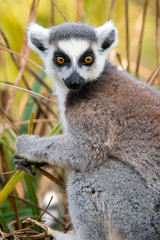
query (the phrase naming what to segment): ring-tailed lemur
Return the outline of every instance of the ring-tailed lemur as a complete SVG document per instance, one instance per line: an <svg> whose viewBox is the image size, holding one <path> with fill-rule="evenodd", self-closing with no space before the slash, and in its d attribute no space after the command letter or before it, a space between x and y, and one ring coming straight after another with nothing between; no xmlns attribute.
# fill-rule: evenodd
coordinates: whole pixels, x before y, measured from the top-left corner
<svg viewBox="0 0 160 240"><path fill-rule="evenodd" d="M14 158L18 168L38 163L45 163L62 167L70 167L71 171L67 187L69 211L74 229L74 235L64 234L53 231L54 237L58 240L118 240L122 239L137 240L160 240L160 201L159 197L160 185L160 92L134 79L128 74L111 65L106 59L108 53L117 43L117 31L112 22L110 21L97 28L81 23L66 23L47 29L33 23L29 26L28 33L29 44L32 49L39 53L44 62L48 75L53 79L58 99L60 111L64 129L64 134L51 137L42 137L23 135L17 138L17 154Z"/></svg>

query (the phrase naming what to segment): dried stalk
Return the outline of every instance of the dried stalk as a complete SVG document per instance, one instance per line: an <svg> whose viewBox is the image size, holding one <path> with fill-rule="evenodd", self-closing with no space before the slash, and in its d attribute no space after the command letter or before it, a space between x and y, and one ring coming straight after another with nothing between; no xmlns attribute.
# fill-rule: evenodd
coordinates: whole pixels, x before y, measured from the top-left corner
<svg viewBox="0 0 160 240"><path fill-rule="evenodd" d="M31 68L29 65L26 65L25 70L27 70L31 75L32 73L32 77L33 75L36 79L37 80L41 83L40 84L44 86L47 90L48 91L51 93L54 91L46 84L41 76L36 72L32 69Z"/></svg>
<svg viewBox="0 0 160 240"><path fill-rule="evenodd" d="M44 211L55 220L55 221L59 223L64 227L65 227L65 223L61 221L55 217L47 210L45 211L44 208L42 208L37 205L26 199L21 198L17 196L10 194L9 196L16 199L28 204L33 206L38 209L44 212Z"/></svg>
<svg viewBox="0 0 160 240"><path fill-rule="evenodd" d="M34 118L33 123L47 123L45 124L50 123L55 123L55 119L47 119L43 118L45 119L35 119ZM15 127L16 126L19 126L28 124L30 121L28 120L24 120L26 121L14 122ZM8 127L10 126L6 127L5 126L4 131L8 129L9 128L11 127ZM14 172L16 171L11 171L11 173ZM9 174L7 173L2 173L5 174Z"/></svg>
<svg viewBox="0 0 160 240"><path fill-rule="evenodd" d="M11 127L17 136L18 134L19 136L19 132L17 128L14 124L10 118L4 111L0 106L0 113L4 119Z"/></svg>
<svg viewBox="0 0 160 240"><path fill-rule="evenodd" d="M77 2L77 15L76 19L77 21L81 21L82 19L82 14L83 8L84 0L79 0L75 1Z"/></svg>
<svg viewBox="0 0 160 240"><path fill-rule="evenodd" d="M34 97L32 96L34 101L35 101L40 110L44 116L45 117L47 118L47 114L41 106L41 105L38 100ZM7 49L6 47L6 51L10 52L12 58L17 68L20 69L20 67L19 67L15 57L14 56L14 51L10 49ZM5 42L8 48L10 48L9 42L8 41L3 31L2 30L1 28L0 30L2 31L0 31ZM48 107L47 108L53 115L57 120L57 117L53 110L51 109L50 108L50 107L43 102L41 103L46 106ZM24 76L22 74L22 76L24 83L29 91L31 91L29 86ZM27 58L26 59L34 64L38 67L43 71L46 71L43 68L31 60ZM1 136L5 128L5 125L3 124L2 123ZM42 82L43 81L39 78L38 77L34 71L34 76L38 78L38 80ZM20 54L15 52L16 55L19 55L23 57L25 57ZM28 66L28 70L29 69L32 74L33 72ZM43 84L44 85L45 85L44 81ZM51 126L52 128L52 125L50 122ZM51 88L50 91L51 93Z"/></svg>
<svg viewBox="0 0 160 240"><path fill-rule="evenodd" d="M34 118L33 123L44 123L55 122L55 119L35 119ZM30 120L24 120L26 121L14 122L14 125L17 126L29 124Z"/></svg>
<svg viewBox="0 0 160 240"><path fill-rule="evenodd" d="M144 29L145 22L147 9L148 4L148 0L145 0L143 11L142 24L140 35L139 44L138 53L137 60L136 69L135 73L136 71L136 73L137 78L139 74L139 70L141 55L142 45L142 41L143 37Z"/></svg>
<svg viewBox="0 0 160 240"><path fill-rule="evenodd" d="M15 55L19 57L24 59L24 60L29 62L36 66L38 68L45 73L46 73L44 69L45 68L43 68L38 64L32 60L25 56L21 54L16 52L13 50L7 48L0 45L0 50L2 50L10 53L14 56ZM16 62L16 59L15 60Z"/></svg>
<svg viewBox="0 0 160 240"><path fill-rule="evenodd" d="M2 236L2 240L7 240L5 237L5 236L1 229L0 230L0 235ZM1 239L1 238L0 237L0 239Z"/></svg>
<svg viewBox="0 0 160 240"><path fill-rule="evenodd" d="M108 19L109 21L112 17L113 10L116 2L116 0L111 0L111 5L109 13Z"/></svg>
<svg viewBox="0 0 160 240"><path fill-rule="evenodd" d="M67 23L68 21L61 9L59 7L54 1L55 0L51 0L51 2L57 9L62 16Z"/></svg>
<svg viewBox="0 0 160 240"><path fill-rule="evenodd" d="M25 92L30 94L31 96L34 95L40 98L42 98L54 104L55 104L55 102L48 98L40 94L30 90L22 88L23 87L20 87L13 85L2 83L0 83L0 86L12 87L13 88L24 91Z"/></svg>
<svg viewBox="0 0 160 240"><path fill-rule="evenodd" d="M0 28L0 33L2 36L5 42L8 49L12 49L10 47L10 45L6 36L1 27ZM17 64L14 54L11 53L11 56L14 62ZM1 44L1 43L0 42L0 44ZM3 45L2 44L2 46L3 46Z"/></svg>
<svg viewBox="0 0 160 240"><path fill-rule="evenodd" d="M54 26L55 24L55 15L54 6L51 1L51 25Z"/></svg>
<svg viewBox="0 0 160 240"><path fill-rule="evenodd" d="M119 63L123 70L125 70L125 69L122 62L121 54L117 51L116 52L116 56L119 62Z"/></svg>
<svg viewBox="0 0 160 240"><path fill-rule="evenodd" d="M127 62L127 70L129 73L130 69L130 61L129 46L129 26L128 11L128 0L125 0L125 14L126 28L126 48Z"/></svg>
<svg viewBox="0 0 160 240"><path fill-rule="evenodd" d="M153 85L154 82L158 75L159 75L160 71L160 63L156 68L151 75L151 76L148 81L147 81L149 85Z"/></svg>
<svg viewBox="0 0 160 240"><path fill-rule="evenodd" d="M36 18L36 14L39 2L39 0L33 0L31 9L29 18L29 22L34 22ZM17 76L15 80L15 85L17 85L18 86L20 81L22 77L23 72L25 68L26 63L26 59L22 58L21 57L20 64L20 69ZM21 52L21 54L28 58L30 50L29 46L27 44L27 35L26 33L24 40ZM12 91L6 107L6 112L7 114L9 110L13 101L16 91L16 89L13 89Z"/></svg>
<svg viewBox="0 0 160 240"><path fill-rule="evenodd" d="M156 1L156 61L158 66L160 60L159 59L159 49L160 51L159 47L160 39L159 35L160 25L160 5L159 7L160 2L157 0ZM157 76L158 78L158 84L160 90L160 74L159 72Z"/></svg>
<svg viewBox="0 0 160 240"><path fill-rule="evenodd" d="M40 170L42 174L49 178L51 180L56 184L62 188L64 191L65 189L65 185L62 183L64 182L62 182L56 178L48 172L42 168L37 166L35 167Z"/></svg>
<svg viewBox="0 0 160 240"><path fill-rule="evenodd" d="M41 214L37 219L37 221L39 221L45 213L49 207L49 204L50 206L52 199L53 201L53 195L50 199L50 200L46 207Z"/></svg>

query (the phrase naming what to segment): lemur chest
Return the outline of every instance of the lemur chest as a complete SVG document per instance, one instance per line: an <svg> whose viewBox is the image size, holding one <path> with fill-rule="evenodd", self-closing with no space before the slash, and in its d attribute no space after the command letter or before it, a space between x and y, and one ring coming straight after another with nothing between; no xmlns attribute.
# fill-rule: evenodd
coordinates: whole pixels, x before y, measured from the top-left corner
<svg viewBox="0 0 160 240"><path fill-rule="evenodd" d="M84 124L86 121L90 123L95 117L98 121L99 116L95 115L102 111L102 102L99 96L97 99L97 95L94 93L96 92L94 88L96 84L96 82L92 82L94 83L89 83L85 84L83 88L79 91L75 91L69 90L62 91L62 89L59 89L58 94L58 99L60 114L60 116L63 126L65 132L69 127L73 128Z"/></svg>

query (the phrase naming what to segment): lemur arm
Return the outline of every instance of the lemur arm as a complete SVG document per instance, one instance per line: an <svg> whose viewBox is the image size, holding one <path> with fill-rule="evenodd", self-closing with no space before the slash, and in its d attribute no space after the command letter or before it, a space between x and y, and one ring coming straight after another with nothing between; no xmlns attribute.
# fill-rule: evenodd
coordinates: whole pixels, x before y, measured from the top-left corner
<svg viewBox="0 0 160 240"><path fill-rule="evenodd" d="M96 142L92 144L92 141L88 140L83 137L79 135L75 137L74 134L66 133L62 135L58 135L50 137L42 137L23 135L17 138L16 146L18 155L19 155L19 160L18 157L14 163L23 165L23 159L27 160L27 161L35 164L38 163L44 163L52 165L56 165L62 167L68 167L80 169L84 169L89 166L95 165L97 160L101 159L103 155L100 150L101 149Z"/></svg>

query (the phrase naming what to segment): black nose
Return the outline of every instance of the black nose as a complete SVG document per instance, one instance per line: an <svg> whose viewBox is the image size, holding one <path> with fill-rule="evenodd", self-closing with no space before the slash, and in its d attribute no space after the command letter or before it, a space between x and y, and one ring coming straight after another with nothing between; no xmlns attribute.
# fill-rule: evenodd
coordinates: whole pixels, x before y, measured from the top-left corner
<svg viewBox="0 0 160 240"><path fill-rule="evenodd" d="M84 78L81 77L77 72L73 72L68 78L64 80L66 86L70 89L77 90L81 88L83 86L84 82Z"/></svg>

